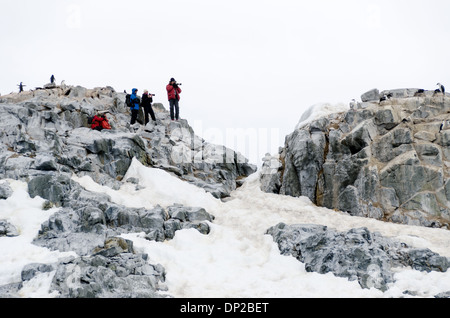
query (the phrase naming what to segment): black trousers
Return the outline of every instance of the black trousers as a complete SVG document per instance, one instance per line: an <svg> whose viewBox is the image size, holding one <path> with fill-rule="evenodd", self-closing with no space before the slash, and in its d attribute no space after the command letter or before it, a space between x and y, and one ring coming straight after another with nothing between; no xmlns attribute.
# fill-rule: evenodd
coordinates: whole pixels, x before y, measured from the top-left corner
<svg viewBox="0 0 450 318"><path fill-rule="evenodd" d="M149 113L153 121L156 121L155 115L153 110L151 104L150 105L146 105L144 106L145 120L145 126L149 121Z"/></svg>
<svg viewBox="0 0 450 318"><path fill-rule="evenodd" d="M179 101L176 99L171 99L170 101L169 99L170 107L170 114L171 120L175 120L174 119L178 120L179 118Z"/></svg>
<svg viewBox="0 0 450 318"><path fill-rule="evenodd" d="M139 110L135 109L131 109L131 120L130 124L132 125L135 124L137 119Z"/></svg>

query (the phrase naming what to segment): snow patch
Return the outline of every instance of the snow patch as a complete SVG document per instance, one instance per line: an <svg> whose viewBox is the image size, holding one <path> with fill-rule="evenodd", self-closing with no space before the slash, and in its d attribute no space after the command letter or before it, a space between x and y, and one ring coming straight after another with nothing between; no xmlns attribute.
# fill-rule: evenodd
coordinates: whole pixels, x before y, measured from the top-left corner
<svg viewBox="0 0 450 318"><path fill-rule="evenodd" d="M349 106L342 103L335 104L325 103L319 103L313 105L306 110L302 115L298 123L295 128L297 130L302 128L309 124L313 121L326 116L337 113L349 111Z"/></svg>

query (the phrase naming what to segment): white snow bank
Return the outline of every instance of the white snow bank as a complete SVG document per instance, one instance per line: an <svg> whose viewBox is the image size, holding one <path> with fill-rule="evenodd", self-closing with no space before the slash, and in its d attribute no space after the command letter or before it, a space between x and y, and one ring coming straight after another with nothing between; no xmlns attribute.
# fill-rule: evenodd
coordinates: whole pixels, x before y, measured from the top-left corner
<svg viewBox="0 0 450 318"><path fill-rule="evenodd" d="M349 106L342 103L335 104L325 103L319 103L313 105L306 110L302 115L295 129L300 129L304 127L308 124L317 119L336 113L344 112L349 110Z"/></svg>
<svg viewBox="0 0 450 318"><path fill-rule="evenodd" d="M377 290L362 290L356 281L350 282L344 278L337 278L331 274L323 275L315 273L307 273L303 264L293 258L280 255L277 246L269 236L259 235L258 239L243 235L240 231L234 231L227 227L213 224L209 235L203 235L194 229L178 231L173 240L165 243L150 242L144 239L142 235L137 234L123 235L127 238L133 240L135 248L148 254L151 262L161 263L166 269L166 282L169 288L169 294L179 298L263 298L338 297L381 297L382 293Z"/></svg>
<svg viewBox="0 0 450 318"><path fill-rule="evenodd" d="M206 209L213 209L220 205L221 201L215 198L204 190L186 182L185 182L165 171L160 169L150 168L143 166L135 157L123 179L125 181L130 178L137 178L142 189L136 191L136 185L132 183L126 183L118 190L114 190L106 186L102 186L93 181L91 177L85 176L80 178L74 175L72 179L77 182L89 191L108 194L113 202L119 204L135 208L143 208L151 209L158 205L165 207L169 206L175 203L193 207L202 207Z"/></svg>
<svg viewBox="0 0 450 318"><path fill-rule="evenodd" d="M259 231L266 229L281 222L288 224L321 224L342 231L347 231L353 228L366 227L373 232L378 232L387 237L397 238L411 246L422 248L426 247L443 256L450 257L450 231L443 229L430 228L385 222L370 218L352 216L346 213L315 206L307 197L293 198L295 197L266 193L260 190L259 176L260 172L257 172L246 180L245 184L231 195L234 199L226 204L229 209L233 209L233 206L254 210L260 216L258 220ZM253 216L249 213L249 217Z"/></svg>
<svg viewBox="0 0 450 318"><path fill-rule="evenodd" d="M37 235L42 223L46 220L59 209L42 210L42 205L46 201L38 197L31 199L27 191L27 184L23 182L11 180L3 180L2 183L8 182L14 192L7 200L0 200L0 219L5 220L16 227L19 233L18 237L0 237L0 286L21 281L21 271L25 265L33 263L42 263L49 264L57 261L61 257L74 254L72 253L61 253L57 251L51 251L46 248L36 246L31 243ZM24 288L21 291L21 295L25 297L47 297L48 289L54 273L48 273L42 276L36 277L32 280L24 284ZM32 290L28 289L29 284L36 286ZM43 286L47 286L47 288L40 289Z"/></svg>

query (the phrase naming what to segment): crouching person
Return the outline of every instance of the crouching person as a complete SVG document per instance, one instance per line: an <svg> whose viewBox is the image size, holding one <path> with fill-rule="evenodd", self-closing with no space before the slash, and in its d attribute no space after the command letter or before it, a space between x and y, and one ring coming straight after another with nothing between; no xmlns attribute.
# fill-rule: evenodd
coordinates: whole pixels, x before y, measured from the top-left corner
<svg viewBox="0 0 450 318"><path fill-rule="evenodd" d="M111 127L108 120L106 116L106 114L99 114L93 117L91 127L94 130L102 131L104 129L110 130L111 128Z"/></svg>

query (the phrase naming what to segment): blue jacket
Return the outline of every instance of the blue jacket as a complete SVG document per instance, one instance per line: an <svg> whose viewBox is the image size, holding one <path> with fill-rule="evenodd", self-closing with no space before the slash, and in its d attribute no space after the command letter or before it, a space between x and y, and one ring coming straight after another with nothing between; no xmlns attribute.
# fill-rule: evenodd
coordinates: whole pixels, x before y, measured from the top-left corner
<svg viewBox="0 0 450 318"><path fill-rule="evenodd" d="M133 105L134 103L134 106L130 108L132 109L139 110L140 100L138 96L136 95L137 89L133 87L131 96L130 98Z"/></svg>

